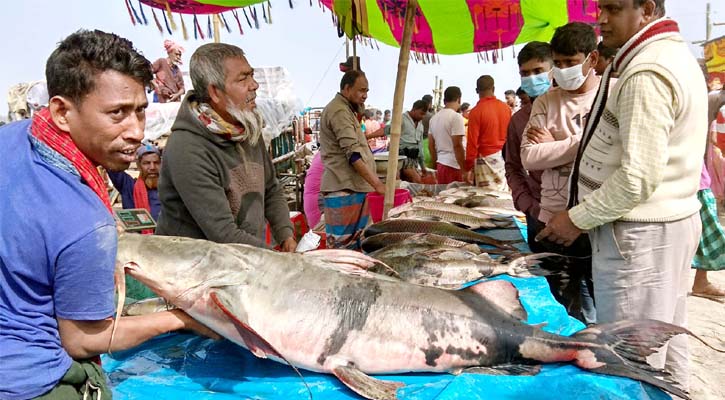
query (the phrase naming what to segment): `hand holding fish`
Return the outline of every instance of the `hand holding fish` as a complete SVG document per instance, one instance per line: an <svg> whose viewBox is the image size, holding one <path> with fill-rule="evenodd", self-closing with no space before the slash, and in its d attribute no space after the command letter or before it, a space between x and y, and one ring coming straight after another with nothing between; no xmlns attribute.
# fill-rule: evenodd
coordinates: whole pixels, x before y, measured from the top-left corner
<svg viewBox="0 0 725 400"><path fill-rule="evenodd" d="M546 239L552 242L566 246L569 246L584 232L572 223L567 211L563 211L554 215L543 230L535 238L536 242Z"/></svg>
<svg viewBox="0 0 725 400"><path fill-rule="evenodd" d="M297 246L297 242L295 241L294 237L290 237L282 242L280 246L280 251L285 252L290 252L290 253L295 251Z"/></svg>
<svg viewBox="0 0 725 400"><path fill-rule="evenodd" d="M532 127L527 130L527 140L532 143L538 144L555 141L553 134L549 130L545 128Z"/></svg>
<svg viewBox="0 0 725 400"><path fill-rule="evenodd" d="M181 322L182 326L180 329L188 330L192 331L198 335L207 337L216 340L220 340L222 337L215 332L199 322L195 320L185 312L180 309L175 309L173 310L167 311L172 314Z"/></svg>

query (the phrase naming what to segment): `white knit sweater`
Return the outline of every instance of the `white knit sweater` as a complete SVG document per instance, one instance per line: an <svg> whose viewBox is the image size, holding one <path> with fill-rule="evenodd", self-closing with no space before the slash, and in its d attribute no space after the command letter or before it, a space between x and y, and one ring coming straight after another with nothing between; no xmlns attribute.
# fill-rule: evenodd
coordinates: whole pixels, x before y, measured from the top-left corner
<svg viewBox="0 0 725 400"><path fill-rule="evenodd" d="M698 212L700 205L696 197L702 165L707 128L707 93L704 79L698 64L680 35L674 34L645 44L623 68L616 83L612 87L602 115L590 141L583 154L579 169L578 191L580 203L568 212L572 222L581 229L588 230L615 220L646 222L665 222L679 220Z"/></svg>

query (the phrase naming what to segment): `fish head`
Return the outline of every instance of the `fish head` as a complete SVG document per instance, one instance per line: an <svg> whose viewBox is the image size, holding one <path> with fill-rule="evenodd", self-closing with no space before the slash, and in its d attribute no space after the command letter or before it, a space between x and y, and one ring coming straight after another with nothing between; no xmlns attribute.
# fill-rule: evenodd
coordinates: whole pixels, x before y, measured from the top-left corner
<svg viewBox="0 0 725 400"><path fill-rule="evenodd" d="M186 300L193 301L200 289L227 284L240 280L238 274L246 272L248 264L240 260L234 247L202 240L179 237L125 233L120 235L118 240L117 265L134 278L147 286L157 294L171 301L181 308Z"/></svg>

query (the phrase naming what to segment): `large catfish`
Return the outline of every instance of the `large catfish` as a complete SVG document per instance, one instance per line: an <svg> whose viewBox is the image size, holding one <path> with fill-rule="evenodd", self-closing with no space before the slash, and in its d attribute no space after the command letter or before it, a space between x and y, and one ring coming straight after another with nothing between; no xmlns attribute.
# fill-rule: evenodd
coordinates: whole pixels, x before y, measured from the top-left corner
<svg viewBox="0 0 725 400"><path fill-rule="evenodd" d="M687 394L667 380L666 374L649 366L644 358L675 335L690 332L684 328L653 320L619 322L591 327L568 337L548 333L520 321L525 315L514 286L505 281L486 282L458 291L416 285L367 271L375 261L358 253L334 250L314 252L305 255L280 253L242 245L220 244L195 239L131 234L124 234L119 237L118 262L135 278L224 337L248 349L259 357L266 357L308 370L333 374L352 390L369 399L395 399L400 383L372 378L367 374L393 374L416 371L457 373L468 368L498 373L532 373L540 363L570 362L591 372L628 377L646 382L684 398Z"/></svg>

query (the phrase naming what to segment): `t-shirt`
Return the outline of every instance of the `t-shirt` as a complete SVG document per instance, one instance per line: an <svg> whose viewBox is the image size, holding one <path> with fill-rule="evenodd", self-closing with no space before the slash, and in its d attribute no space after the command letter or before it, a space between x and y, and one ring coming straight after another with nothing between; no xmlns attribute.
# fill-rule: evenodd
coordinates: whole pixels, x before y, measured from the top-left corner
<svg viewBox="0 0 725 400"><path fill-rule="evenodd" d="M465 137L466 132L465 129L463 116L450 108L444 108L433 116L430 121L430 130L429 134L434 138L437 156L437 162L453 168L460 169L456 159L452 140L452 136L461 136Z"/></svg>
<svg viewBox="0 0 725 400"><path fill-rule="evenodd" d="M114 186L121 194L123 208L127 209L138 208L135 206L134 193L134 188L136 180L125 172L118 172L108 171L108 175ZM151 210L150 213L154 220L158 221L158 219L161 207L157 189L147 189L148 199Z"/></svg>
<svg viewBox="0 0 725 400"><path fill-rule="evenodd" d="M56 152L29 135L30 120L10 124L0 128L0 147L10 150L0 160L0 187L0 283L0 399L27 399L43 394L55 386L71 365L72 359L61 346L56 317L72 320L102 320L114 315L114 283L113 276L117 242L114 220L98 196L85 184L70 163Z"/></svg>
<svg viewBox="0 0 725 400"><path fill-rule="evenodd" d="M468 169L473 168L476 159L480 157L486 157L501 151L506 140L507 130L511 117L511 110L506 103L499 100L493 96L489 96L480 99L476 105L469 114L468 119L469 119L467 131L466 162Z"/></svg>

